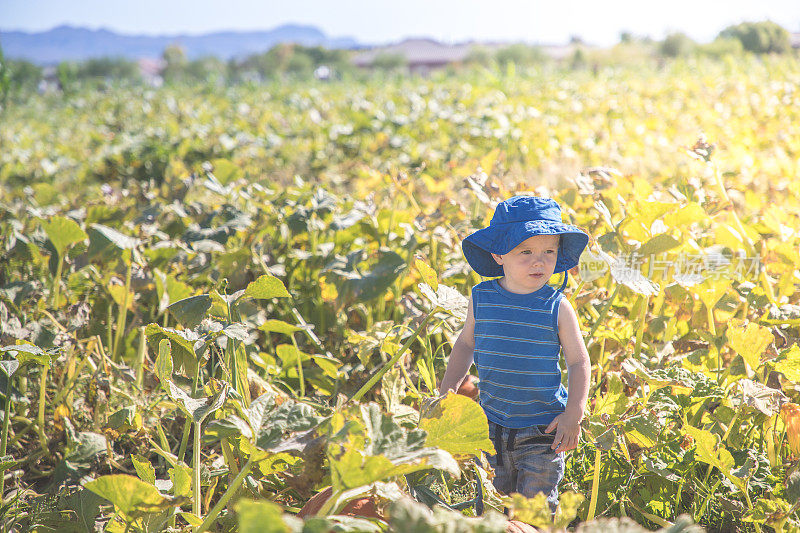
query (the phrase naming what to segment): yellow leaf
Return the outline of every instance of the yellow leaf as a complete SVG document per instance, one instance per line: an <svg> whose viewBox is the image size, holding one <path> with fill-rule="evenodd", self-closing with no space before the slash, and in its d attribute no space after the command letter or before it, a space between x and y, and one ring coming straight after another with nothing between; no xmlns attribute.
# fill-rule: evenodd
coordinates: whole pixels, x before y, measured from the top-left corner
<svg viewBox="0 0 800 533"><path fill-rule="evenodd" d="M476 402L465 396L456 394L451 392L420 420L420 427L427 432L426 445L440 448L454 455L478 455L482 450L490 454L495 454L495 449L489 438L488 421L482 409Z"/></svg>
<svg viewBox="0 0 800 533"><path fill-rule="evenodd" d="M664 221L667 226L672 227L684 227L696 222L707 220L708 216L700 205L695 202L691 202L672 213L670 213L664 216Z"/></svg>
<svg viewBox="0 0 800 533"><path fill-rule="evenodd" d="M768 345L774 341L774 337L768 329L752 322L745 325L744 321L740 319L732 319L726 332L728 343L736 352L740 354L752 369L755 370L760 366L760 357L766 349Z"/></svg>
<svg viewBox="0 0 800 533"><path fill-rule="evenodd" d="M327 282L324 278L320 278L319 283L321 291L321 296L323 300L327 302L331 302L335 301L338 296L338 291L335 285Z"/></svg>
<svg viewBox="0 0 800 533"><path fill-rule="evenodd" d="M731 283L730 279L708 277L702 283L688 287L690 291L698 295L701 300L708 309L713 309L728 289Z"/></svg>
<svg viewBox="0 0 800 533"><path fill-rule="evenodd" d="M438 277L435 271L420 257L416 255L414 262L414 268L418 271L424 282L428 284L434 291L438 291Z"/></svg>
<svg viewBox="0 0 800 533"><path fill-rule="evenodd" d="M480 160L480 167L487 175L491 175L496 161L500 152L500 148L495 148L482 158Z"/></svg>

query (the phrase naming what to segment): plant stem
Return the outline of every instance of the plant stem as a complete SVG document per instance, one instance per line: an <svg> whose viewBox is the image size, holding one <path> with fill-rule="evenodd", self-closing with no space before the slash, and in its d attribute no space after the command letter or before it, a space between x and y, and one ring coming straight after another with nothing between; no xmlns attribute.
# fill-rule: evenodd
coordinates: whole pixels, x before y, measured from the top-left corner
<svg viewBox="0 0 800 533"><path fill-rule="evenodd" d="M200 474L200 438L201 422L194 422L194 438L193 461L193 512L196 516L201 517L201 497Z"/></svg>
<svg viewBox="0 0 800 533"><path fill-rule="evenodd" d="M46 383L48 372L48 367L43 365L40 377L40 385L38 409L37 424L41 430L39 434L40 436L40 444L43 450L47 450L47 442L44 433L45 405L46 407Z"/></svg>
<svg viewBox="0 0 800 533"><path fill-rule="evenodd" d="M52 300L52 305L53 309L57 309L59 300L60 292L60 284L62 272L63 264L63 259L59 253L58 256L58 261L56 273L53 281Z"/></svg>
<svg viewBox="0 0 800 533"><path fill-rule="evenodd" d="M2 435L0 438L0 457L6 456L7 452L8 431L10 419L11 403L10 395L11 387L11 379L9 376L7 383L7 387L5 393L5 403L4 416L2 430ZM4 473L0 473L0 503L2 503L4 494Z"/></svg>
<svg viewBox="0 0 800 533"><path fill-rule="evenodd" d="M637 327L635 350L634 356L636 359L640 355L641 349L642 340L646 322L646 317L649 301L649 296L640 296L640 299L642 307L640 312L638 328Z"/></svg>
<svg viewBox="0 0 800 533"><path fill-rule="evenodd" d="M189 433L191 428L192 420L188 417L185 422L184 430L178 452L177 457L178 462L183 462L183 461L188 443ZM192 398L195 395L198 388L201 370L199 361L198 360L195 378L193 383L192 392Z"/></svg>
<svg viewBox="0 0 800 533"><path fill-rule="evenodd" d="M716 183L720 193L724 200L730 207L730 211L736 223L741 234L743 243L748 247L748 252L754 256L756 252L755 247L751 239L747 233L728 195L717 166L715 163L711 163ZM765 269L760 269L760 280L763 288L771 304L777 304L772 285L770 283Z"/></svg>
<svg viewBox="0 0 800 533"><path fill-rule="evenodd" d="M604 306L601 310L599 315L587 336L589 339L593 338L594 334L599 326L604 320L620 289L620 285L618 283L615 287L614 291L607 301L605 302Z"/></svg>
<svg viewBox="0 0 800 533"><path fill-rule="evenodd" d="M128 298L130 289L132 272L132 259L129 255L129 260L127 264L126 278L122 303L119 310L116 333L114 341L112 359L114 362L118 362L120 349L124 336L124 332L126 325L128 305Z"/></svg>
<svg viewBox="0 0 800 533"><path fill-rule="evenodd" d="M395 365L400 358L408 349L414 341L426 326L428 321L436 312L441 310L437 307L427 314L412 335L394 356L363 386L350 398L346 401L344 405L359 401L382 377L389 369Z"/></svg>
<svg viewBox="0 0 800 533"><path fill-rule="evenodd" d="M602 453L600 449L596 447L595 452L594 477L592 481L592 488L589 509L587 517L587 521L591 521L595 515L599 491L599 478L601 463L601 459Z"/></svg>
<svg viewBox="0 0 800 533"><path fill-rule="evenodd" d="M143 325L140 329L140 341L138 359L136 382L137 387L141 387L143 382L144 364L146 356L147 345L146 343L145 328Z"/></svg>
<svg viewBox="0 0 800 533"><path fill-rule="evenodd" d="M225 492L216 504L208 514L205 519L194 533L203 533L209 529L228 502L238 489L244 478L249 472L253 465L253 460L251 455L234 480L230 483Z"/></svg>
<svg viewBox="0 0 800 533"><path fill-rule="evenodd" d="M303 397L305 396L305 384L304 375L302 367L302 360L298 346L293 332L290 336L293 346L294 346L297 360L297 368L300 387L300 396Z"/></svg>

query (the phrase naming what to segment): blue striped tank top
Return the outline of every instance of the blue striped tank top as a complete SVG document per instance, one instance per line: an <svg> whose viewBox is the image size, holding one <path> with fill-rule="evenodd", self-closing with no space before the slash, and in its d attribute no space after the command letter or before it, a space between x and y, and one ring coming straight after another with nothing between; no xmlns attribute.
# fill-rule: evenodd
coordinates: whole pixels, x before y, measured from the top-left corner
<svg viewBox="0 0 800 533"><path fill-rule="evenodd" d="M557 321L559 304L564 295L547 284L533 293L519 294L509 292L500 285L496 278L476 285L472 290L473 312L475 318L474 337L474 360L480 381L480 403L490 421L507 428L519 428L548 424L559 414L564 412L567 400L567 390L562 384L559 364L560 350Z"/></svg>

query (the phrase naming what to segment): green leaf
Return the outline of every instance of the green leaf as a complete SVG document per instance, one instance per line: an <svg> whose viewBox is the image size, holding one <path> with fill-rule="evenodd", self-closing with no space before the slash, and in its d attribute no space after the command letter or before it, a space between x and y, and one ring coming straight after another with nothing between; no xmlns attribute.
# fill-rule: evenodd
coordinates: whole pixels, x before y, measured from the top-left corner
<svg viewBox="0 0 800 533"><path fill-rule="evenodd" d="M624 393L624 386L618 372L606 372L607 392L600 397L596 402L593 414L606 414L611 416L610 422L614 422L627 410L629 402L628 398Z"/></svg>
<svg viewBox="0 0 800 533"><path fill-rule="evenodd" d="M163 387L166 389L166 383L172 380L173 368L173 362L171 352L171 344L169 340L165 338L160 340L159 344L158 353L155 364L155 373Z"/></svg>
<svg viewBox="0 0 800 533"><path fill-rule="evenodd" d="M393 251L382 251L379 259L370 270L363 274L357 273L354 269L348 270L349 265L342 269L333 268L331 272L341 277L339 294L351 300L365 302L380 296L391 286L406 267L406 263L402 256Z"/></svg>
<svg viewBox="0 0 800 533"><path fill-rule="evenodd" d="M800 384L800 348L797 344L793 344L788 350L784 350L781 354L781 358L775 365L775 370L783 374L789 380L796 384Z"/></svg>
<svg viewBox="0 0 800 533"><path fill-rule="evenodd" d="M83 466L88 466L96 461L98 457L107 454L107 449L106 436L93 432L85 431L79 433L70 444L72 451L64 458L70 462Z"/></svg>
<svg viewBox="0 0 800 533"><path fill-rule="evenodd" d="M663 233L655 236L641 246L637 251L640 256L645 257L652 255L657 255L680 246L681 242L677 240L668 234Z"/></svg>
<svg viewBox="0 0 800 533"><path fill-rule="evenodd" d="M410 454L406 462L394 462L382 455L364 455L361 451L351 448L336 456L329 456L332 483L335 491L346 490L422 470L431 468L429 461L440 450L420 451ZM458 470L457 465L454 470Z"/></svg>
<svg viewBox="0 0 800 533"><path fill-rule="evenodd" d="M244 324L237 322L226 325L222 331L222 334L231 339L242 341L242 342L247 341L249 335L246 327Z"/></svg>
<svg viewBox="0 0 800 533"><path fill-rule="evenodd" d="M108 419L106 426L108 428L118 430L124 426L133 426L136 413L136 405L134 405L123 407L111 415Z"/></svg>
<svg viewBox="0 0 800 533"><path fill-rule="evenodd" d="M4 456L0 456L0 475L7 470L15 466L18 462L10 455L6 455Z"/></svg>
<svg viewBox="0 0 800 533"><path fill-rule="evenodd" d="M155 485L155 471L152 465L148 459L138 454L133 454L131 458L133 465L138 477L143 481L152 485Z"/></svg>
<svg viewBox="0 0 800 533"><path fill-rule="evenodd" d="M489 438L488 422L483 410L476 402L465 396L451 392L429 411L424 414L420 421L420 427L427 432L426 445L440 448L454 455L479 455L482 450L491 455L496 453L493 445Z"/></svg>
<svg viewBox="0 0 800 533"><path fill-rule="evenodd" d="M730 322L726 334L728 339L728 343L736 352L740 354L752 369L755 370L761 365L760 358L770 343L774 342L774 337L769 329L752 322L745 325L743 320L734 318Z"/></svg>
<svg viewBox="0 0 800 533"><path fill-rule="evenodd" d="M267 332L272 332L290 335L292 333L305 329L277 319L269 319L257 329Z"/></svg>
<svg viewBox="0 0 800 533"><path fill-rule="evenodd" d="M310 355L298 349L293 345L289 344L281 344L276 347L276 353L281 360L282 364L282 369L285 370L292 367L296 367L299 358L301 364L312 359Z"/></svg>
<svg viewBox="0 0 800 533"><path fill-rule="evenodd" d="M432 288L424 283L417 284L421 292L430 300L434 307L438 307L463 321L466 320L467 313L468 299L455 289L445 285L439 285L437 291L434 293Z"/></svg>
<svg viewBox="0 0 800 533"><path fill-rule="evenodd" d="M168 474L173 483L173 494L176 496L191 496L192 490L192 469L186 465L178 464L178 465L168 470Z"/></svg>
<svg viewBox="0 0 800 533"><path fill-rule="evenodd" d="M9 378L16 372L20 365L19 361L15 360L5 360L0 362L0 368Z"/></svg>
<svg viewBox="0 0 800 533"><path fill-rule="evenodd" d="M198 325L206 316L212 304L211 297L205 293L201 295L193 296L175 302L167 307L170 313L186 328L192 328Z"/></svg>
<svg viewBox="0 0 800 533"><path fill-rule="evenodd" d="M104 248L106 245L110 244L122 250L133 250L139 243L138 239L128 236L114 229L101 224L91 224L90 231L92 240L98 239L100 248Z"/></svg>
<svg viewBox="0 0 800 533"><path fill-rule="evenodd" d="M268 391L252 401L247 411L248 421L253 431L256 432L260 429L267 414L275 405L275 393L272 391Z"/></svg>
<svg viewBox="0 0 800 533"><path fill-rule="evenodd" d="M781 405L789 401L786 395L782 391L767 386L749 379L741 379L736 384L743 402L750 407L755 409L768 416L772 416L780 412Z"/></svg>
<svg viewBox="0 0 800 533"><path fill-rule="evenodd" d="M63 257L65 251L71 245L84 240L89 237L74 220L63 217L54 217L48 220L44 220L42 223L44 230L57 252L59 257Z"/></svg>
<svg viewBox="0 0 800 533"><path fill-rule="evenodd" d="M282 518L282 511L281 507L270 501L266 500L254 501L243 499L237 503L235 507L238 520L238 527L237 531L240 533L289 533L290 529L285 523Z"/></svg>
<svg viewBox="0 0 800 533"><path fill-rule="evenodd" d="M627 419L623 425L625 433L629 440L643 448L650 448L658 443L660 433L663 428L654 414L644 413Z"/></svg>
<svg viewBox="0 0 800 533"><path fill-rule="evenodd" d="M215 159L211 161L213 168L213 174L220 184L227 185L236 180L242 177L242 170L227 159Z"/></svg>
<svg viewBox="0 0 800 533"><path fill-rule="evenodd" d="M196 422L202 422L208 415L221 408L224 403L229 391L230 386L225 382L222 388L215 395L210 398L201 398L197 399L191 398L188 394L178 387L171 381L167 381L168 393L171 399L178 404L182 411L191 417Z"/></svg>
<svg viewBox="0 0 800 533"><path fill-rule="evenodd" d="M549 530L553 525L551 510L546 495L540 492L530 499L518 493L511 494L511 515L514 520L518 520L531 525L537 528Z"/></svg>
<svg viewBox="0 0 800 533"><path fill-rule="evenodd" d="M268 274L264 274L254 281L248 284L242 296L258 299L269 299L281 297L291 297L283 283L279 278Z"/></svg>
<svg viewBox="0 0 800 533"><path fill-rule="evenodd" d="M156 271L154 277L159 300L159 312L163 312L171 304L194 295L194 289L190 286L178 280L172 275Z"/></svg>
<svg viewBox="0 0 800 533"><path fill-rule="evenodd" d="M31 362L45 366L51 366L51 357L49 353L35 345L29 344L23 344L19 345L13 345L0 347L0 353L4 352L9 353L14 352L16 361L21 365ZM11 371L10 375L14 373L17 369L14 365L4 365L4 371Z"/></svg>
<svg viewBox="0 0 800 533"><path fill-rule="evenodd" d="M191 330L176 330L172 328L163 328L157 324L151 323L146 326L145 331L148 345L159 346L161 340L167 339L171 342L170 351L173 361L173 372L183 370L186 374L194 376L197 363L196 355L194 351L194 342L200 337Z"/></svg>
<svg viewBox="0 0 800 533"><path fill-rule="evenodd" d="M688 425L684 425L684 431L694 439L696 447L695 456L698 460L717 468L728 478L739 487L742 481L730 474L735 465L735 461L729 451L719 444L718 437L710 432Z"/></svg>
<svg viewBox="0 0 800 533"><path fill-rule="evenodd" d="M162 496L154 486L128 474L116 474L104 476L85 484L85 488L110 501L120 513L131 516L135 514L157 512L171 506L169 500Z"/></svg>

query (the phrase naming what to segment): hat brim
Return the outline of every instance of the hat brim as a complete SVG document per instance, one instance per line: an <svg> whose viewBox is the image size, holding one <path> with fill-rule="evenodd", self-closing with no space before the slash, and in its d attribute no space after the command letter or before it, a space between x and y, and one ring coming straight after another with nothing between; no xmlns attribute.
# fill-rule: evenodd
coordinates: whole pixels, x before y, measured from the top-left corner
<svg viewBox="0 0 800 533"><path fill-rule="evenodd" d="M503 269L494 259L491 254L505 255L525 240L535 235L560 235L560 244L554 273L564 272L578 265L580 256L588 243L588 235L577 227L559 222L542 220L514 222L493 225L479 230L465 238L462 244L462 250L470 266L479 274L486 277L503 276Z"/></svg>

